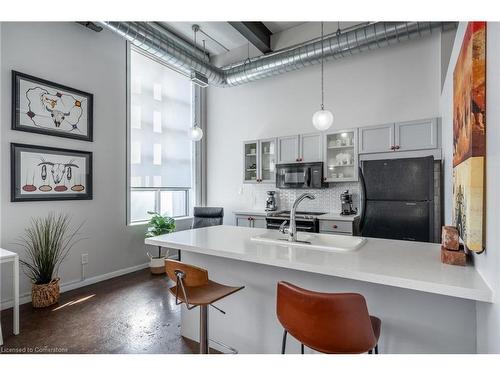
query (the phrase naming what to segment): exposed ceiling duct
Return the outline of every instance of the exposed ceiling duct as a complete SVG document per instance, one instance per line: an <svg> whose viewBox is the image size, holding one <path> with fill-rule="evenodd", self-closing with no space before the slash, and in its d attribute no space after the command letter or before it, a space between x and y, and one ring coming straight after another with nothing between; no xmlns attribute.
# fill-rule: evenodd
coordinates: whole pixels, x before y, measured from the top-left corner
<svg viewBox="0 0 500 375"><path fill-rule="evenodd" d="M258 57L220 68L213 65L188 46L179 44L167 34L142 22L102 22L103 26L122 36L139 48L163 61L174 69L190 77L193 71L200 73L207 78L210 85L226 87L239 85L249 82L304 68L321 62L321 40L314 40ZM329 35L324 38L324 52L325 60L338 59L367 51L381 48L399 43L424 37L437 31L454 29L458 27L458 22L375 22L348 29L342 32Z"/></svg>

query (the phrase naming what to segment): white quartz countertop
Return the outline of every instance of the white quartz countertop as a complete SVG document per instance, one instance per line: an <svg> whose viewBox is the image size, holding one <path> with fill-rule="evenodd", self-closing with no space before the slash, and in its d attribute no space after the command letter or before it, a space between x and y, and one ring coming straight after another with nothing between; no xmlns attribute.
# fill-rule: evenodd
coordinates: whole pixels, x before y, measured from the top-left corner
<svg viewBox="0 0 500 375"><path fill-rule="evenodd" d="M470 266L463 267L447 265L440 262L440 244L368 238L365 244L358 250L346 253L313 249L302 247L261 243L252 241L251 237L264 234L266 229L240 227L224 225L176 232L146 239L145 244L168 247L202 254L321 274L426 292L455 297L486 302L493 302L493 293L474 267Z"/></svg>
<svg viewBox="0 0 500 375"><path fill-rule="evenodd" d="M325 214L317 216L319 220L327 220L344 221L348 221L352 222L360 216L356 214L354 215L342 215L339 213L327 213Z"/></svg>
<svg viewBox="0 0 500 375"><path fill-rule="evenodd" d="M246 215L253 216L251 215L258 216L266 216L268 212L263 209L254 208L252 209L238 209L233 211L234 214L239 215Z"/></svg>
<svg viewBox="0 0 500 375"><path fill-rule="evenodd" d="M360 216L356 215L340 215L340 213L326 213L318 216L318 220L329 220L344 221L348 221L352 222ZM265 216L269 213L263 209L253 208L255 209L238 209L233 211L234 214L238 215L261 216Z"/></svg>

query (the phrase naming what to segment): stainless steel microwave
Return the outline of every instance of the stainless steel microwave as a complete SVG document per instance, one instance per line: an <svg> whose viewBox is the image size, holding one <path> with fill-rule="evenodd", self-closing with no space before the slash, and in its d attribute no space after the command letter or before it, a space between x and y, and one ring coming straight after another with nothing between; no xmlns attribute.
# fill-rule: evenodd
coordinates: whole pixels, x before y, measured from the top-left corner
<svg viewBox="0 0 500 375"><path fill-rule="evenodd" d="M323 162L315 162L313 163L300 163L280 164L276 165L276 187L282 189L307 189L322 188L325 186L323 182Z"/></svg>

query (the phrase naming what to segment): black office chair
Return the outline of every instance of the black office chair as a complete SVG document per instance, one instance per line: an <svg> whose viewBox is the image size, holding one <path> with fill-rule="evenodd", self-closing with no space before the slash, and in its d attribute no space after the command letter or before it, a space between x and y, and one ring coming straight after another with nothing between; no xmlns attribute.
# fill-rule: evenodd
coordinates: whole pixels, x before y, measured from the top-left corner
<svg viewBox="0 0 500 375"><path fill-rule="evenodd" d="M212 226L221 225L223 224L224 211L222 207L194 207L192 229Z"/></svg>

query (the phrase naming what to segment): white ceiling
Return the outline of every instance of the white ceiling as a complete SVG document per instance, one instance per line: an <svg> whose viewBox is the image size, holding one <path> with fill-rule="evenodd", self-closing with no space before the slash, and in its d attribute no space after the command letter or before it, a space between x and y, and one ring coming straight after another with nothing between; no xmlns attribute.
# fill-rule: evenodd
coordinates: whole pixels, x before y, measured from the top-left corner
<svg viewBox="0 0 500 375"><path fill-rule="evenodd" d="M167 28L187 40L192 41L193 39L193 34L192 25L195 24L199 25L201 30L209 35L220 43L225 47L230 50L237 48L243 45L247 44L247 40L235 29L228 22L160 22ZM201 40L206 39L206 48L209 53L215 55L228 52L224 48L217 44L201 33L198 33L197 38L197 43L200 48L203 44Z"/></svg>
<svg viewBox="0 0 500 375"><path fill-rule="evenodd" d="M227 22L159 22L166 28L188 41L193 41L193 34L192 25L196 24L200 26L200 30L209 35L209 37L200 32L197 35L197 44L200 49L203 47L203 40L205 40L206 50L213 56L222 55L228 52L247 45L248 41L232 26ZM265 21L265 26L273 33L271 43L273 49L279 49L284 47L316 38L320 35L320 22L283 22ZM330 22L324 23L325 34L334 32L338 27L337 22ZM339 26L343 29L354 25L360 22L341 22Z"/></svg>
<svg viewBox="0 0 500 375"><path fill-rule="evenodd" d="M201 48L203 44L202 40L205 39L206 50L213 55L217 55L228 52L225 48L232 50L247 44L248 42L242 35L227 22L191 22L159 22L168 29L174 32L185 39L191 41L193 40L193 35L192 24L200 25L200 29L224 46L224 48L200 32L197 36L197 45ZM304 22L263 22L273 34L278 33L301 24Z"/></svg>
<svg viewBox="0 0 500 375"><path fill-rule="evenodd" d="M263 22L265 25L273 34L284 31L301 24L305 22L276 22L272 21L270 22Z"/></svg>

